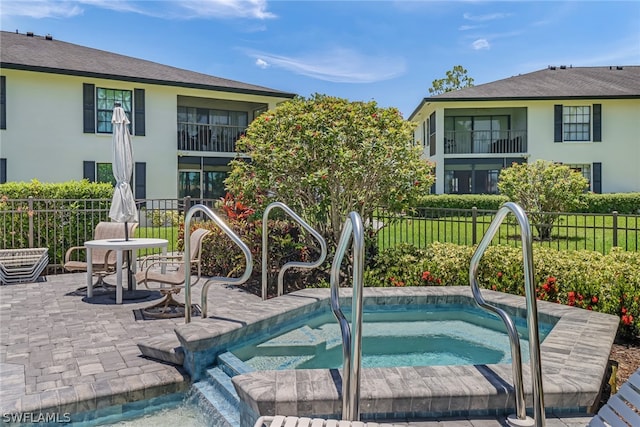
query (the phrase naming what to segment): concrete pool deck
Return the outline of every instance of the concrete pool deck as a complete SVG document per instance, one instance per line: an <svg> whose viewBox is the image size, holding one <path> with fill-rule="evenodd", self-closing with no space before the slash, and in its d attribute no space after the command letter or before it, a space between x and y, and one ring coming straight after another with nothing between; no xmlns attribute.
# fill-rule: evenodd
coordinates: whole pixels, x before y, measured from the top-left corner
<svg viewBox="0 0 640 427"><path fill-rule="evenodd" d="M3 415L19 413L77 413L154 397L176 391L186 390L190 385L190 378L182 368L142 356L137 343L175 335L174 329L197 335L220 324L234 325L256 318L256 313L264 313L280 309L296 296L279 301L271 300L264 302L257 296L236 288L211 286L209 293L210 319L194 317L191 325L184 325L184 319L136 320L135 310L148 306L151 302L131 302L122 305L90 303L73 292L85 283L85 274L67 274L56 276L49 276L42 282L0 286L0 409ZM437 422L433 420L408 422L396 421L394 425L504 426L504 417L476 417ZM588 424L589 416L549 415L547 426L582 426ZM595 332L591 337L592 342L575 342L570 345L598 345L598 336ZM194 302L199 302L199 285L194 288ZM573 366L577 373L581 367Z"/></svg>

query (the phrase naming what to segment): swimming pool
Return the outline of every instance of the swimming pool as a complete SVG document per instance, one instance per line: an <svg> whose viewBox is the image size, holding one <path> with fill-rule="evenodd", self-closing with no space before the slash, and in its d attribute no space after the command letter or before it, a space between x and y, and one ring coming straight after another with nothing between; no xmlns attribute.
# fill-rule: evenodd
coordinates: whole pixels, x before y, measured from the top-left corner
<svg viewBox="0 0 640 427"><path fill-rule="evenodd" d="M477 308L465 305L436 306L432 305L414 306L369 306L363 317L364 321L362 343L362 368L379 367L461 365L511 363L510 343L503 323L497 318ZM291 324L281 333L259 338L237 349L231 349L232 353L254 370L282 369L324 369L341 368L343 361L341 337L338 324L332 314L325 311L317 314L297 325ZM529 361L528 336L524 319L516 318L524 362ZM553 325L539 325L542 341Z"/></svg>

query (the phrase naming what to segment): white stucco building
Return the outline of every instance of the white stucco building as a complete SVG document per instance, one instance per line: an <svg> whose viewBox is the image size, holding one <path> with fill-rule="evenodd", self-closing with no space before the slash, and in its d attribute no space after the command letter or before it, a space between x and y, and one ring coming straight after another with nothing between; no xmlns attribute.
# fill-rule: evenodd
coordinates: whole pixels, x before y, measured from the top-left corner
<svg viewBox="0 0 640 427"><path fill-rule="evenodd" d="M254 118L295 95L268 88L220 78L60 41L27 33L0 32L0 182L38 180L42 182L61 182L86 178L92 181L109 181L111 177L111 113L115 102L121 103L131 121L135 167L132 187L136 198L172 198L188 196L199 198L221 197L229 160L235 156L235 142Z"/></svg>
<svg viewBox="0 0 640 427"><path fill-rule="evenodd" d="M436 164L435 194L496 193L499 171L515 162L531 162L539 159L563 163L581 172L590 182L591 191L598 193L640 192L640 66L584 67L570 67L560 66L425 98L411 115L409 119L417 123L415 142L424 145L425 156Z"/></svg>

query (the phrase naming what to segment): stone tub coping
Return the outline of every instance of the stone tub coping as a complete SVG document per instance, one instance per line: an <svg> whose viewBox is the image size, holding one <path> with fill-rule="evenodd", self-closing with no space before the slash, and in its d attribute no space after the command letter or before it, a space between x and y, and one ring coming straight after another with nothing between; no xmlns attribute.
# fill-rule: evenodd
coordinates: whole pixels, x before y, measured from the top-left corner
<svg viewBox="0 0 640 427"><path fill-rule="evenodd" d="M513 411L512 369L510 364L492 365L379 368L363 368L361 382L361 414L379 418L405 416L458 415L465 413L488 415ZM597 402L619 320L614 316L538 300L539 322L557 322L541 345L541 357L545 406L558 411L586 412ZM329 289L307 289L250 305L234 318L210 318L211 322L178 326L175 331L185 351L185 367L196 381L214 361L215 357L234 342L275 327L280 322L315 311L329 303ZM232 381L242 401L254 412L261 415L292 415L337 416L341 412L340 370L258 371L235 376ZM470 287L417 287L413 288L364 288L364 305L383 302L390 305L436 303L473 303ZM483 290L483 295L487 301L523 316L527 306L524 297ZM523 367L523 379L528 407L532 406L530 367L527 362ZM342 306L347 306L352 289L343 288L340 293Z"/></svg>

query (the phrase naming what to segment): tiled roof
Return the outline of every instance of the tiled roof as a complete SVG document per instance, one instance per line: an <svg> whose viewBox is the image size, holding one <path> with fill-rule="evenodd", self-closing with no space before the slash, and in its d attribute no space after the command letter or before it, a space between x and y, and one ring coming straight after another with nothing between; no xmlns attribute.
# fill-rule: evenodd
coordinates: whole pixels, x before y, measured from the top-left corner
<svg viewBox="0 0 640 427"><path fill-rule="evenodd" d="M260 86L240 82L208 75L131 57L60 41L47 37L1 31L0 36L0 67L10 69L20 69L69 75L73 75L174 86L189 87L211 90L291 98L296 95Z"/></svg>
<svg viewBox="0 0 640 427"><path fill-rule="evenodd" d="M640 97L640 66L582 67L568 67L553 67L492 82L441 94L424 99L428 101L453 100L500 99L555 99L578 98L635 98Z"/></svg>

